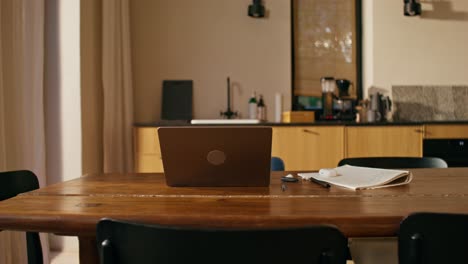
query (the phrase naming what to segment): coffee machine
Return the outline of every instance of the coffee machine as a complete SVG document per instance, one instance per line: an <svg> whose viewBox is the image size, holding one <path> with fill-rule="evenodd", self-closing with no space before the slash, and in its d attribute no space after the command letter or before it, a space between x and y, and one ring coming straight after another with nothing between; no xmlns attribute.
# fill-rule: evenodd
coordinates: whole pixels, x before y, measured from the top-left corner
<svg viewBox="0 0 468 264"><path fill-rule="evenodd" d="M351 97L349 94L350 86L352 86L352 82L346 79L336 79L336 85L338 88L338 96L334 102L335 116L337 120L351 121L355 120L355 106L356 102L355 98Z"/></svg>

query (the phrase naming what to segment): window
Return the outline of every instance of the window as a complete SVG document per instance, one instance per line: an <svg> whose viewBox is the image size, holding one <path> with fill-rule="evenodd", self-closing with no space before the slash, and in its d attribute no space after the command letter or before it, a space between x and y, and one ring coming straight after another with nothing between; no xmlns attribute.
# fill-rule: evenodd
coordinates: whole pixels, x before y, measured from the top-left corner
<svg viewBox="0 0 468 264"><path fill-rule="evenodd" d="M320 78L330 75L336 79L346 79L351 81L350 96L357 99L362 98L361 83L361 28L361 0L292 0L292 42L293 110L303 109L306 102L320 104L321 90Z"/></svg>

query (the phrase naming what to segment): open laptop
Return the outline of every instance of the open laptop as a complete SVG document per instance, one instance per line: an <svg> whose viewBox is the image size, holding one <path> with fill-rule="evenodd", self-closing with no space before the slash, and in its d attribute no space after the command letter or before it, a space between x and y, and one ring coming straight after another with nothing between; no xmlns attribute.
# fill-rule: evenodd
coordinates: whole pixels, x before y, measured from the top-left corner
<svg viewBox="0 0 468 264"><path fill-rule="evenodd" d="M270 168L272 133L271 127L225 126L195 126L193 127L160 127L158 131L165 177L168 186L179 187L183 186L212 187L237 186L241 187L260 186L269 186L270 178Z"/></svg>

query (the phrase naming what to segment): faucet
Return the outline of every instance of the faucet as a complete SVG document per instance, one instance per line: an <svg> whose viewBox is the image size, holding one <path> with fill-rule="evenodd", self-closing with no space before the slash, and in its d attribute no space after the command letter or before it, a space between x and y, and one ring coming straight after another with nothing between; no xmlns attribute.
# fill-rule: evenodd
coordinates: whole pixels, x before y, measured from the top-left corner
<svg viewBox="0 0 468 264"><path fill-rule="evenodd" d="M228 76L227 81L227 109L225 112L221 111L220 114L223 117L227 117L225 118L230 119L234 117L237 117L238 114L237 111L232 112L230 105L230 79Z"/></svg>

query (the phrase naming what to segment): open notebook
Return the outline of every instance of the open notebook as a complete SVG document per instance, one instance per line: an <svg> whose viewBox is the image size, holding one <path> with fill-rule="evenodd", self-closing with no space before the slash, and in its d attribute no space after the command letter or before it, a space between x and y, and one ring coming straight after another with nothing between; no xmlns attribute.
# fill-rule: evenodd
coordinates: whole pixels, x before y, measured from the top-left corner
<svg viewBox="0 0 468 264"><path fill-rule="evenodd" d="M298 173L299 176L305 179L313 178L317 180L329 183L329 184L351 189L355 190L364 189L371 189L388 187L408 184L412 179L412 175L409 171L401 170L380 169L376 168L361 167L348 165L344 165L333 169L337 172L337 176L325 176L318 173Z"/></svg>

